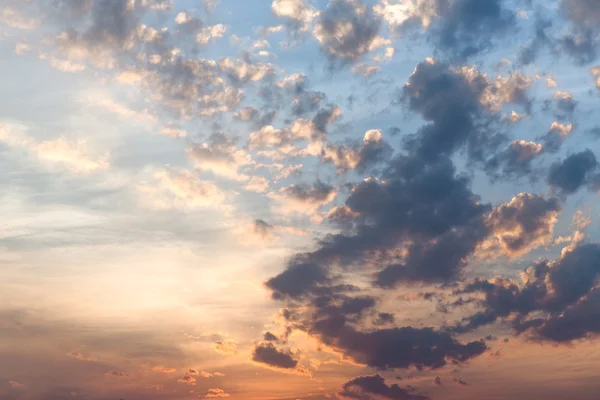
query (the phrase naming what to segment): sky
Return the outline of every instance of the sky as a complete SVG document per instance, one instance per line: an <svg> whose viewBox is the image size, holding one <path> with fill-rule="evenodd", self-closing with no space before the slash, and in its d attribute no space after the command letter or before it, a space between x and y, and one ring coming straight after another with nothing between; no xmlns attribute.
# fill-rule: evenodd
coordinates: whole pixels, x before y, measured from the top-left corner
<svg viewBox="0 0 600 400"><path fill-rule="evenodd" d="M0 400L185 400L202 398L388 400L598 400L600 312L600 119L600 1L591 0L5 0L0 3L0 346Z"/></svg>

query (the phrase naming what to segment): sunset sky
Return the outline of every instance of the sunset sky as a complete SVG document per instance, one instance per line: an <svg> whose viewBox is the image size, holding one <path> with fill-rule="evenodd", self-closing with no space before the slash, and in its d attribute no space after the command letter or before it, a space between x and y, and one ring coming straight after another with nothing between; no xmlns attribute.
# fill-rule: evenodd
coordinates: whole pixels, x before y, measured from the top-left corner
<svg viewBox="0 0 600 400"><path fill-rule="evenodd" d="M1 0L0 9L0 400L185 400L202 398L313 400L598 400L600 394L600 198L600 0Z"/></svg>

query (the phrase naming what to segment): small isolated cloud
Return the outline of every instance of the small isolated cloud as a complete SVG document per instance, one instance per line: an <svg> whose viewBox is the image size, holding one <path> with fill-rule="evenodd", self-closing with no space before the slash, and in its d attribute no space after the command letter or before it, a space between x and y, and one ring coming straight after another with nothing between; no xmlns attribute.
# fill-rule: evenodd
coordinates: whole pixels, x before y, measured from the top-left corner
<svg viewBox="0 0 600 400"><path fill-rule="evenodd" d="M208 392L204 397L207 398L223 398L230 397L230 394L219 388L210 388Z"/></svg>
<svg viewBox="0 0 600 400"><path fill-rule="evenodd" d="M128 373L114 370L109 370L105 375L106 377L111 378L129 378L132 376Z"/></svg>
<svg viewBox="0 0 600 400"><path fill-rule="evenodd" d="M152 371L157 372L169 373L173 373L177 371L176 370L175 368L169 368L162 365L159 365L152 368Z"/></svg>
<svg viewBox="0 0 600 400"><path fill-rule="evenodd" d="M85 356L80 352L76 351L71 351L66 354L66 355L70 357L74 358L78 360L87 361L93 361L91 362L97 361L97 359L93 357L89 357Z"/></svg>
<svg viewBox="0 0 600 400"><path fill-rule="evenodd" d="M271 367L285 369L296 369L298 362L292 353L288 351L279 350L271 343L257 345L253 351L252 360L259 363L264 364Z"/></svg>

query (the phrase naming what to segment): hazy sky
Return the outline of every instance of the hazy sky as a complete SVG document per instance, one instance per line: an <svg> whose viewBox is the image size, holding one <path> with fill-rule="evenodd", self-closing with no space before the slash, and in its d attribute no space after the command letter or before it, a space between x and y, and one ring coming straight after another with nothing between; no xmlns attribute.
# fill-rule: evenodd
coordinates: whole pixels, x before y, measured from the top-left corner
<svg viewBox="0 0 600 400"><path fill-rule="evenodd" d="M596 0L4 0L0 1L0 361L0 399L177 400L204 398L259 399L460 400L598 399L600 312L600 164L595 156L600 150L600 3Z"/></svg>

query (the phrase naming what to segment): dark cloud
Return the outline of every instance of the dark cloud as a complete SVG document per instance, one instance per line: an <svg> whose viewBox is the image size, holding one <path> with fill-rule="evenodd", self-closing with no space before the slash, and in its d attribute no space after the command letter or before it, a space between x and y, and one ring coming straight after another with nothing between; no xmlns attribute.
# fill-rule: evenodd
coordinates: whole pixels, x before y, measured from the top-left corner
<svg viewBox="0 0 600 400"><path fill-rule="evenodd" d="M393 314L389 313L379 313L374 321L373 320L374 325L378 326L395 323L394 322L395 318Z"/></svg>
<svg viewBox="0 0 600 400"><path fill-rule="evenodd" d="M439 26L434 28L436 44L442 51L446 52L453 58L465 59L491 47L493 40L497 38L503 33L515 26L516 18L513 10L505 6L506 1L502 0L456 0L452 1L444 0L436 0L435 3L439 17Z"/></svg>
<svg viewBox="0 0 600 400"><path fill-rule="evenodd" d="M445 366L448 362L459 363L467 361L484 353L486 349L485 343L477 341L464 344L457 341L448 333L435 331L431 328L417 328L409 327L382 329L365 332L359 331L352 327L341 317L317 319L309 331L312 335L317 335L322 342L339 350L359 363L382 370L390 369L415 367L419 369L436 369Z"/></svg>
<svg viewBox="0 0 600 400"><path fill-rule="evenodd" d="M347 398L363 400L368 400L376 398L380 399L399 400L429 400L427 396L416 394L410 388L404 389L395 384L388 386L385 382L384 378L377 374L373 376L361 376L353 379L345 383L338 395Z"/></svg>
<svg viewBox="0 0 600 400"><path fill-rule="evenodd" d="M403 95L412 111L418 112L430 124L426 125L415 134L408 136L407 147L411 150L418 152L421 157L428 160L432 160L444 154L450 154L466 143L474 133L475 129L474 117L481 111L480 98L488 84L484 77L478 76L470 82L463 75L444 64L426 61L418 64L408 82L403 89Z"/></svg>
<svg viewBox="0 0 600 400"><path fill-rule="evenodd" d="M562 4L565 6L570 18L580 26L596 28L600 20L600 4L595 0L562 0Z"/></svg>
<svg viewBox="0 0 600 400"><path fill-rule="evenodd" d="M287 297L299 297L309 292L316 290L321 286L330 282L326 269L319 265L311 263L298 263L292 262L286 270L277 276L270 279L266 282L266 286L273 291L272 298L280 299Z"/></svg>
<svg viewBox="0 0 600 400"><path fill-rule="evenodd" d="M583 338L590 334L598 332L593 312L599 308L596 300L600 300L595 287L600 271L600 244L586 244L566 250L559 259L552 261L544 260L530 266L525 272L526 283L521 286L508 279L500 278L490 281L478 279L468 284L461 292L480 292L485 294L484 306L485 310L465 319L450 331L459 332L466 332L494 322L499 318L507 317L514 312L516 316L512 323L513 328L519 332L527 332L535 338L560 342ZM539 311L548 313L548 317L541 319L534 315ZM569 329L568 324L573 324L573 330Z"/></svg>
<svg viewBox="0 0 600 400"><path fill-rule="evenodd" d="M543 340L550 340L556 342L569 342L574 340L596 335L600 333L600 288L595 288L577 303L566 308L562 313L553 315L549 318L543 319L537 319L523 323L524 326L533 328L533 332L536 338Z"/></svg>
<svg viewBox="0 0 600 400"><path fill-rule="evenodd" d="M461 378L453 378L453 380L457 385L464 386L468 386L468 383L466 382Z"/></svg>
<svg viewBox="0 0 600 400"><path fill-rule="evenodd" d="M265 332L263 336L263 339L266 341L277 341L280 339L272 333L270 332Z"/></svg>
<svg viewBox="0 0 600 400"><path fill-rule="evenodd" d="M504 150L488 159L485 164L486 171L492 179L516 179L530 177L533 171L532 163L542 154L543 146L539 144L522 140L517 141L515 140Z"/></svg>
<svg viewBox="0 0 600 400"><path fill-rule="evenodd" d="M325 10L321 12L315 24L314 35L321 44L322 49L334 67L354 62L377 46L377 41L382 39L378 36L381 21L373 14L372 9L358 0L331 0Z"/></svg>
<svg viewBox="0 0 600 400"><path fill-rule="evenodd" d="M252 356L252 360L262 364L266 364L272 367L286 369L294 369L298 365L298 361L293 356L292 352L278 350L275 346L270 343L266 344L262 344L255 347Z"/></svg>
<svg viewBox="0 0 600 400"><path fill-rule="evenodd" d="M591 173L597 167L598 163L594 154L591 150L588 149L571 155L561 162L554 163L550 168L548 176L548 182L550 186L566 194L573 194L585 184Z"/></svg>

